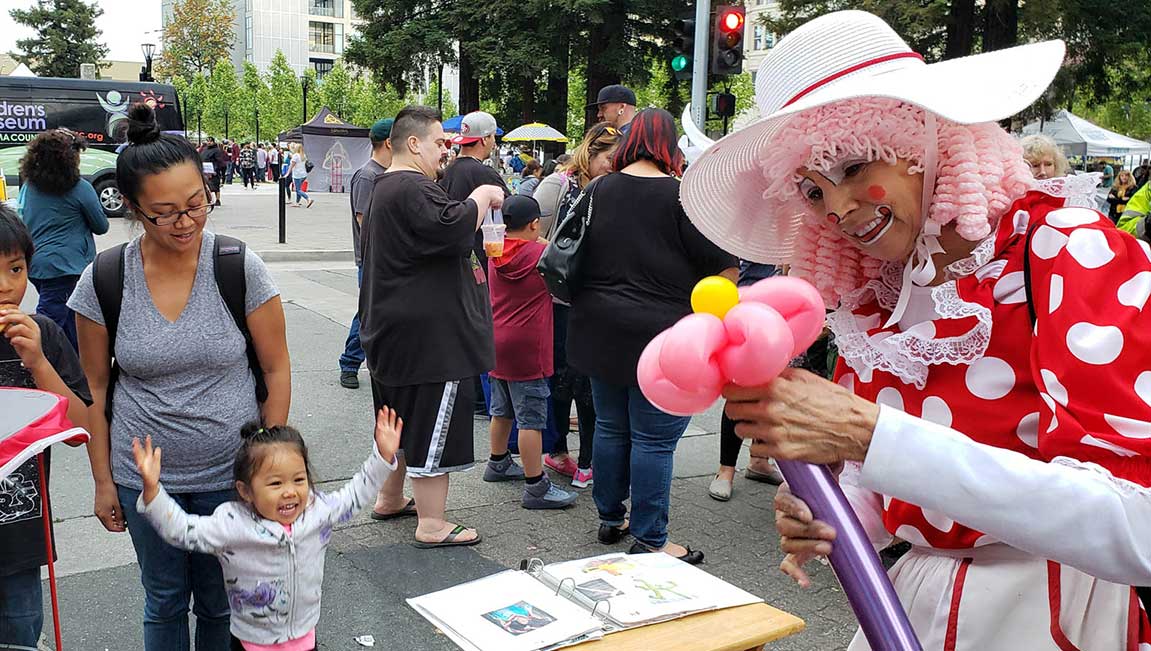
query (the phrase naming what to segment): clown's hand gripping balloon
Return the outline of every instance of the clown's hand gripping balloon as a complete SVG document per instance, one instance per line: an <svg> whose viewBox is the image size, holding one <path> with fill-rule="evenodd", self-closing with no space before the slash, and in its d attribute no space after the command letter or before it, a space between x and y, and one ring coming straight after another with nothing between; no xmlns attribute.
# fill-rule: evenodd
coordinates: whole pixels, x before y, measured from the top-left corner
<svg viewBox="0 0 1151 651"><path fill-rule="evenodd" d="M815 287L799 278L773 277L741 289L722 277L708 277L699 282L690 297L694 312L651 340L639 359L637 375L641 390L651 403L667 413L684 416L702 412L715 402L726 385L757 386L769 383L787 366L789 361L807 349L818 337L824 324L824 303ZM826 467L779 459L778 464L793 493L808 503L813 515L835 528L838 534L829 559L872 648L887 651L920 651L921 647L891 585L859 521L831 472Z"/></svg>

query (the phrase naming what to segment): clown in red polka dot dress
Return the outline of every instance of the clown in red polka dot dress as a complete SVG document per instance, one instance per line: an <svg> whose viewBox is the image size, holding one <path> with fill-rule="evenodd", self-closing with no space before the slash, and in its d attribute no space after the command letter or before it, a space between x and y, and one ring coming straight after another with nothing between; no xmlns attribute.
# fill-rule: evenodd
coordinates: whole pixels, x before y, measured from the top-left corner
<svg viewBox="0 0 1151 651"><path fill-rule="evenodd" d="M725 411L757 455L843 465L839 483L876 549L904 539L913 547L888 573L922 648L931 651L1151 651L1151 626L1134 586L1151 585L1151 326L1151 260L1147 246L1119 231L1100 213L1073 205L1077 196L1095 193L1091 177L1033 180L1017 140L996 124L1038 99L1059 68L1065 51L1061 43L1042 43L926 66L879 17L848 10L824 15L794 30L773 49L756 76L761 119L706 150L685 173L680 195L689 218L712 240L745 260L790 265L789 274L810 281L832 309L827 320L841 355L834 383L792 368L764 387L727 387ZM808 505L782 489L775 498L776 525L786 557L780 568L803 585L811 582L802 565L836 545L835 529L813 520ZM848 651L871 649L862 631Z"/></svg>
<svg viewBox="0 0 1151 651"><path fill-rule="evenodd" d="M861 397L949 429L979 443L1045 461L1063 457L1080 464L1098 464L1117 482L1129 481L1134 490L1151 482L1151 315L1142 316L1151 293L1151 247L1115 229L1101 213L1085 208L1063 207L1064 199L1033 192L1013 205L997 231L965 262L974 272L913 295L904 322L914 325L883 327L891 313L893 292L883 290L883 276L856 307L843 308L830 319L843 344L835 380ZM937 592L948 616L942 639L975 622L998 639L1029 639L1028 627L1018 630L995 613L1004 604L959 598L1010 581L1046 583L1045 595L1017 600L1020 612L1045 612L1052 639L1033 640L1018 648L1068 649L1076 646L1062 644L1091 600L1082 590L1109 593L1122 603L1127 585L1088 582L1081 574L1053 563L1011 565L1012 555L997 539L947 515L965 508L978 511L988 507L986 500L959 492L936 498L943 510L924 508L912 502L879 495L864 488L863 467L850 463L840 481L878 547L901 538L923 551L892 570L898 586L901 571L940 575L946 586ZM1134 622L1120 631L1103 618L1091 620L1096 633L1110 629L1114 635L1088 635L1095 648L1134 649L1132 644L1151 645L1151 629L1133 594L1126 596ZM983 355L964 363L901 364L930 349L929 342L951 342L952 361L960 361L960 349L987 341ZM972 563L986 554L993 557L993 572ZM868 355L876 346L891 353L887 358ZM906 474L906 467L867 470ZM930 432L912 425L916 438L930 436ZM931 590L938 582L926 581L915 586ZM1051 611L1063 614L1049 627ZM967 640L982 640L981 634L969 632ZM996 477L989 474L984 480L993 487ZM956 450L955 464L966 463ZM1074 539L1076 530L1062 532Z"/></svg>

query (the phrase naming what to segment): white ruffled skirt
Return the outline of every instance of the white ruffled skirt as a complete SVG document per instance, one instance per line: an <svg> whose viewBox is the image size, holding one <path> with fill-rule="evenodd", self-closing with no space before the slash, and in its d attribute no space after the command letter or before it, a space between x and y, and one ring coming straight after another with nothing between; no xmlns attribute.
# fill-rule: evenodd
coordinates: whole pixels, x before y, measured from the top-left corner
<svg viewBox="0 0 1151 651"><path fill-rule="evenodd" d="M916 546L891 569L890 577L925 651L1151 651L1151 645L1138 644L1139 605L1133 588L1096 579L1081 572L1025 553L1000 543L967 550L939 550ZM869 651L870 647L860 630L848 647L849 651Z"/></svg>

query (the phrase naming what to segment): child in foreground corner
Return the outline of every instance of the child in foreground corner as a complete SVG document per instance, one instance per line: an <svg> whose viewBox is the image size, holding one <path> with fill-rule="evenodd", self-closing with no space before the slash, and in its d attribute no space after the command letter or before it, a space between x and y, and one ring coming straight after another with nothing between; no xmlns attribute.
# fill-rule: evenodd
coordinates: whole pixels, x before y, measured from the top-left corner
<svg viewBox="0 0 1151 651"><path fill-rule="evenodd" d="M232 649L246 651L306 651L315 649L315 627L319 617L325 553L335 524L350 520L359 510L372 503L381 485L395 468L402 422L387 406L378 412L375 431L375 449L347 485L333 493L320 493L313 488L306 445L298 431L288 426L261 427L257 422L244 425L234 467L236 490L242 500L224 503L210 516L188 515L160 486L161 448L153 448L150 435L142 445L137 438L132 442L135 459L144 487L136 508L169 544L188 550L219 556L231 607L231 632L236 639Z"/></svg>

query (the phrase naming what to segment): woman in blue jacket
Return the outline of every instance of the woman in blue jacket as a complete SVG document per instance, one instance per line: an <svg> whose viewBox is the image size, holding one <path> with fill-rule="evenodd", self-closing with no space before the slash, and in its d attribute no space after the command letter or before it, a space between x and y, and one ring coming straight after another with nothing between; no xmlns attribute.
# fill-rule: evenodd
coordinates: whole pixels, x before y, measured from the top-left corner
<svg viewBox="0 0 1151 651"><path fill-rule="evenodd" d="M29 276L39 295L37 313L47 316L63 329L73 348L77 348L75 316L66 304L84 268L94 260L97 251L93 235L105 234L109 228L109 223L97 194L92 185L80 177L79 158L87 143L83 137L67 129L54 129L40 134L30 143L27 153L21 160L20 171L24 184L21 192L22 217L32 235L35 252L30 264Z"/></svg>

